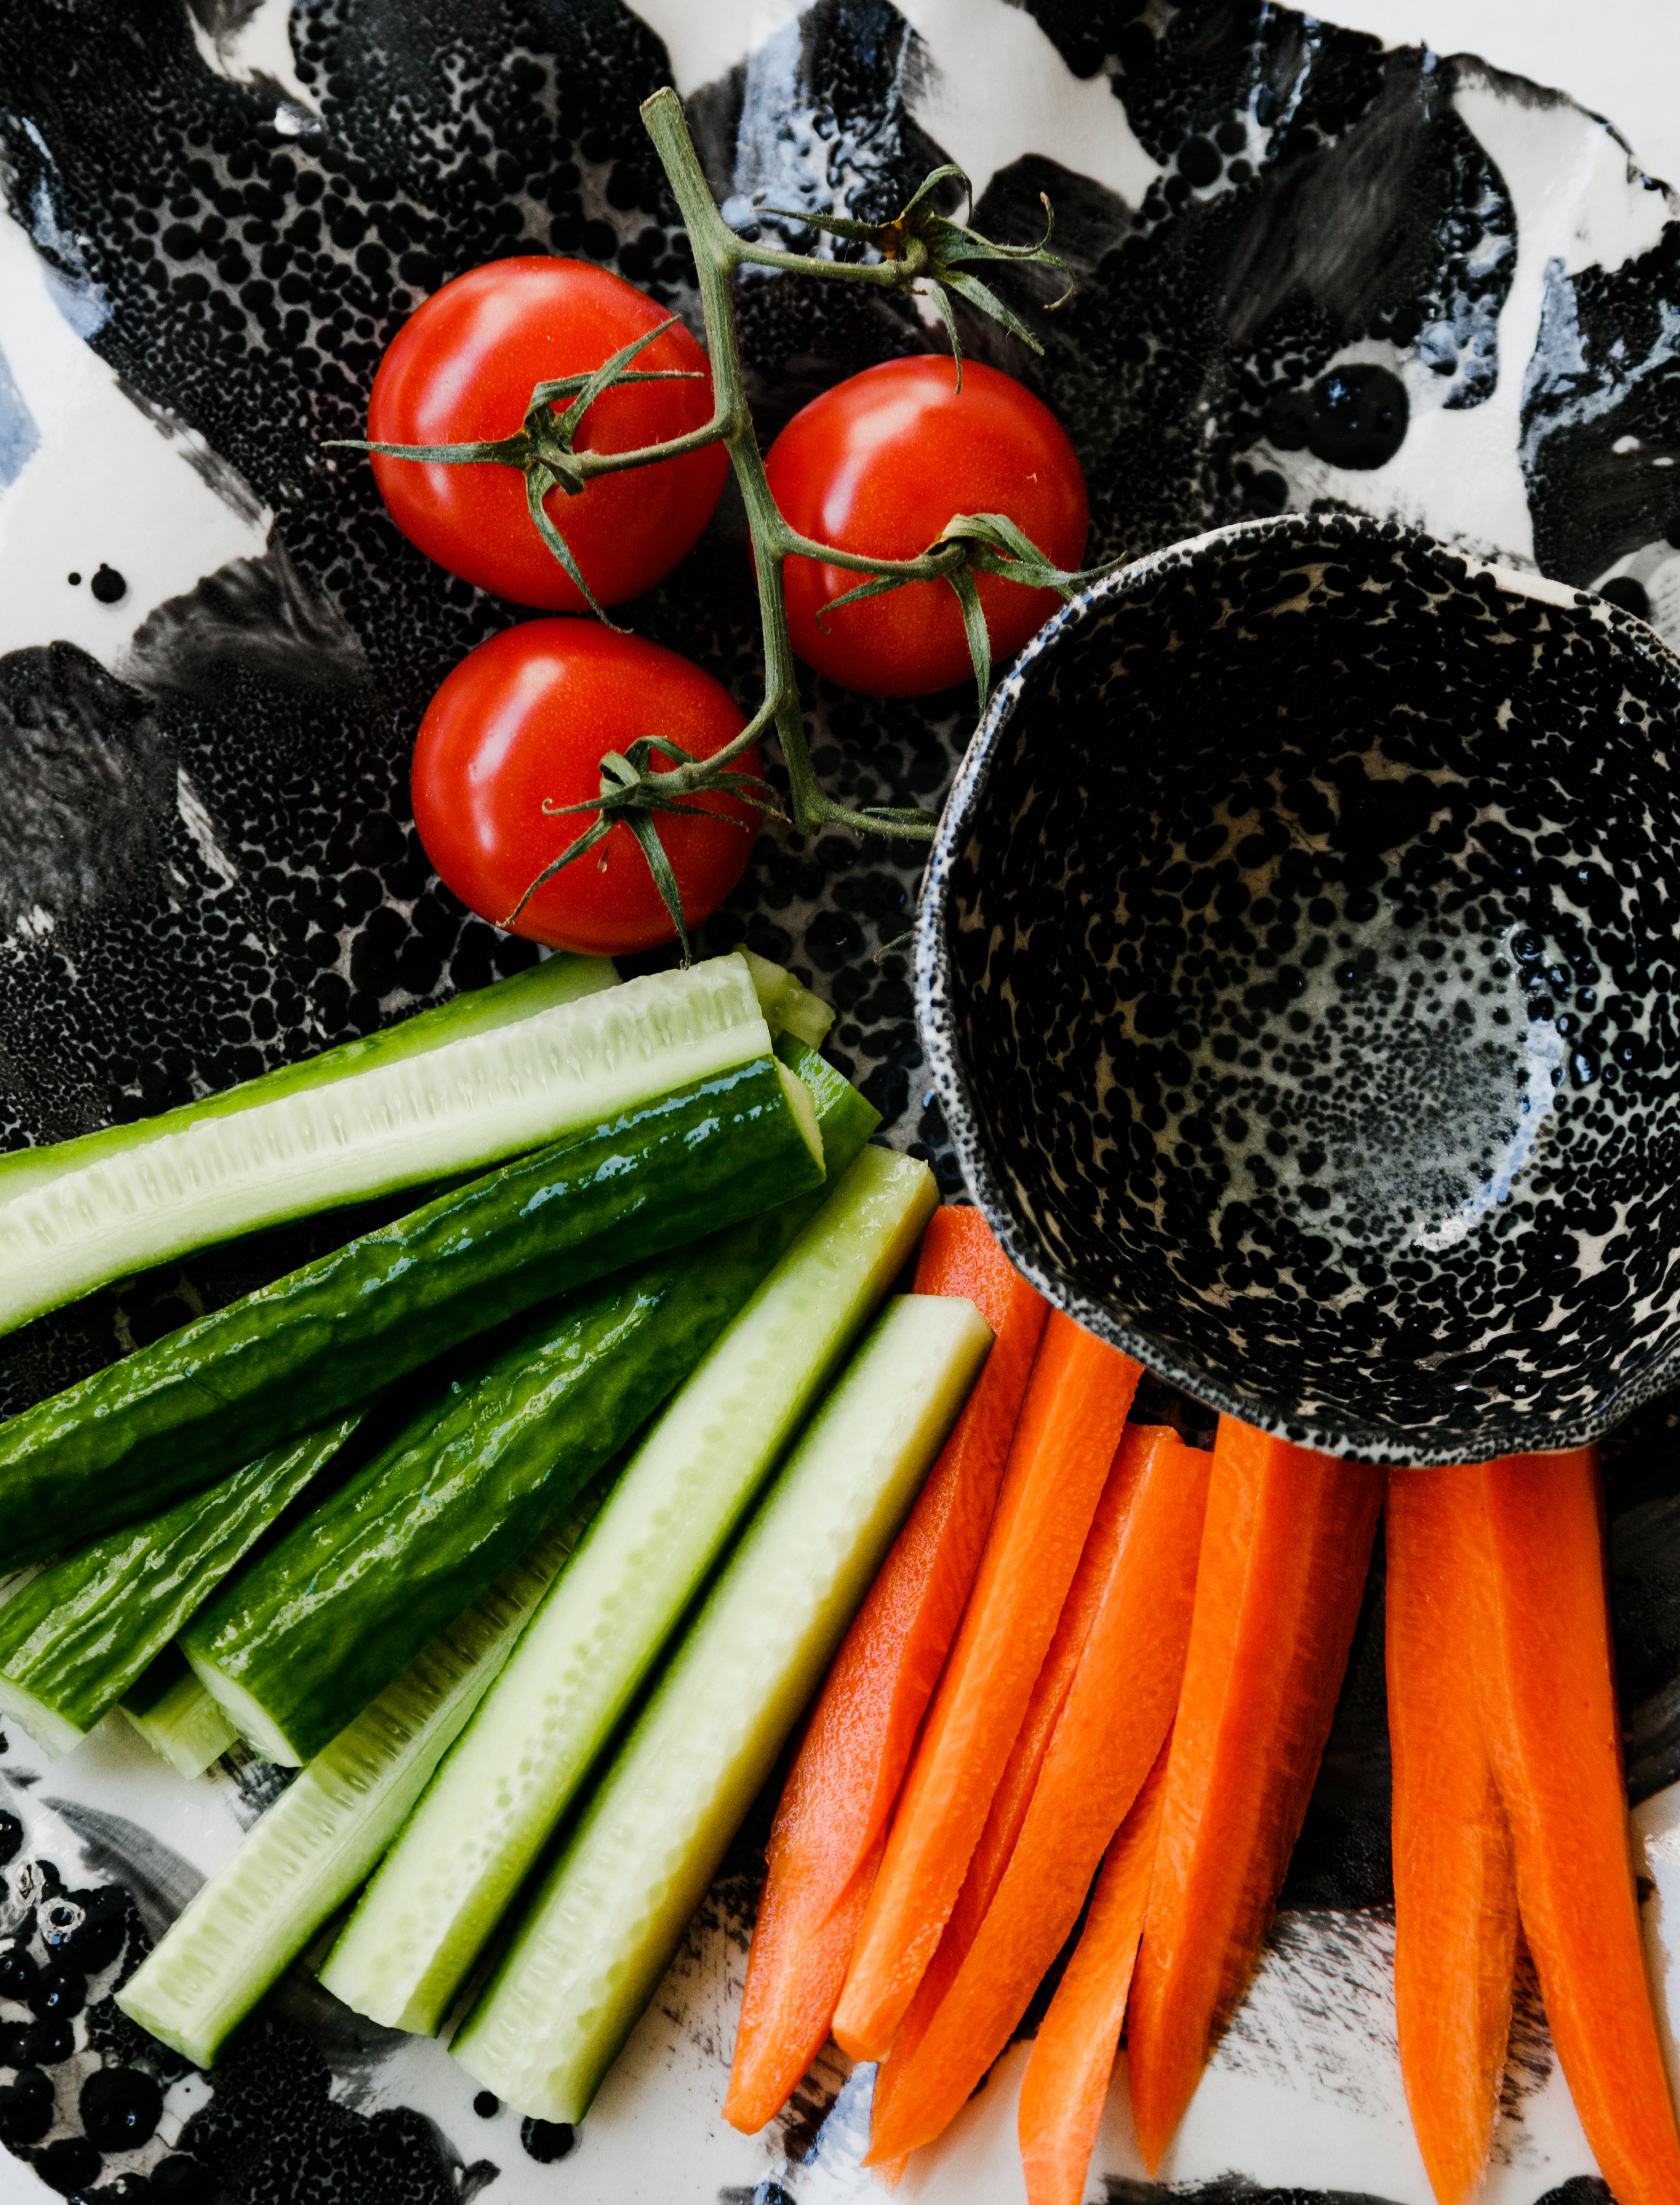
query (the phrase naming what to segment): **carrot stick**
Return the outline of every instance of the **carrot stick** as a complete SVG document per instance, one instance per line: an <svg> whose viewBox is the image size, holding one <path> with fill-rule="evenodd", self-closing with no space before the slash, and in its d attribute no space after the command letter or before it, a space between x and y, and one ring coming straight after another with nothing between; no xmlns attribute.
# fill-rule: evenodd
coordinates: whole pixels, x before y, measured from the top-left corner
<svg viewBox="0 0 1680 2205"><path fill-rule="evenodd" d="M911 1750L974 1579L1048 1308L1007 1262L977 1209L945 1208L929 1222L915 1278L915 1292L967 1296L992 1325L995 1341L977 1387L831 1668L785 1787L768 1846L769 1874L754 1934L725 2118L748 2133L775 2118L827 2039Z"/></svg>
<svg viewBox="0 0 1680 2205"><path fill-rule="evenodd" d="M1084 1929L1034 2042L1023 2083L1017 2122L1029 2205L1081 2205L1121 2034L1156 1857L1170 1741L1163 1749L1102 1863Z"/></svg>
<svg viewBox="0 0 1680 2205"><path fill-rule="evenodd" d="M1141 1372L1138 1365L1054 1311L1047 1324L971 1596L912 1758L834 2019L834 2038L852 2058L879 2059L889 2048L950 1915L1063 1606Z"/></svg>
<svg viewBox="0 0 1680 2205"><path fill-rule="evenodd" d="M1357 1616L1383 1486L1380 1472L1297 1448L1222 1417L1216 1441L1185 1670L1167 1780L1160 1851L1133 1990L1129 2031L1131 2099L1142 2154L1153 2172L1196 2085L1214 2036L1234 2007L1262 1942L1324 1747Z"/></svg>
<svg viewBox="0 0 1680 2205"><path fill-rule="evenodd" d="M1208 1483L1209 1459L1162 1429L1129 1427L1095 1513L1066 1617L1082 1601L1094 1608L1018 1836L968 1949L945 1964L950 1987L919 2040L907 2043L908 2019L877 2078L870 2161L899 2158L942 2133L1004 2047L1039 1982L1076 1923L1105 1849L1132 1805L1172 1725L1184 1668ZM954 1913L934 1964L938 1967L958 1923Z"/></svg>
<svg viewBox="0 0 1680 2205"><path fill-rule="evenodd" d="M1096 1609L1100 1584L1090 1564L1095 1524L1066 1603L949 1920L915 1993L890 2051L877 2070L871 2098L872 2133L880 2133L908 2065L972 1944L1013 1851L1060 1709L1070 1688ZM907 2154L893 2159L871 2156L868 2164L894 2187Z"/></svg>
<svg viewBox="0 0 1680 2205"><path fill-rule="evenodd" d="M1393 1762L1392 1845L1397 1923L1395 1981L1400 2057L1411 2120L1440 2205L1462 2205L1478 2190L1486 2170L1511 2018L1517 1915L1511 1839L1477 1715L1476 1571L1481 1548L1482 1473L1475 1467L1392 1472L1386 1483L1386 1652L1389 1727Z"/></svg>
<svg viewBox="0 0 1680 2205"><path fill-rule="evenodd" d="M1064 1703L1072 1685L1102 1596L1104 1549L1113 1542L1104 1529L1104 1512L1119 1482L1112 1466L1077 1568L953 1911L873 2086L871 2124L878 2133L915 2048L920 2043L976 1938L1008 1865ZM1127 1426L1119 1453L1125 1453L1133 1434L1167 1429ZM877 2172L893 2164L886 2159L870 2159Z"/></svg>
<svg viewBox="0 0 1680 2205"><path fill-rule="evenodd" d="M1481 1468L1485 1567L1477 1578L1482 1618L1476 1638L1478 1695L1484 1735L1512 1835L1519 1909L1554 2042L1587 2138L1618 2205L1673 2205L1680 2197L1680 2146L1650 1998L1633 1875L1606 1601L1601 1500L1594 1453L1590 1448L1569 1453L1509 1457Z"/></svg>

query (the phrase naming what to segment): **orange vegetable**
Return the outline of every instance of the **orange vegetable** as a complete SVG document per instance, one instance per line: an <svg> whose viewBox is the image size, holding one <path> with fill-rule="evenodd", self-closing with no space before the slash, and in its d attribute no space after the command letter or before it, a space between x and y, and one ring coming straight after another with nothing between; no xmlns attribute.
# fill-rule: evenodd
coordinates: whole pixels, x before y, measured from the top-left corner
<svg viewBox="0 0 1680 2205"><path fill-rule="evenodd" d="M1383 1488L1380 1472L1297 1447L1222 1417L1216 1440L1185 1671L1167 1779L1159 1857L1131 1998L1129 2065L1134 2119L1146 2165L1155 2168L1196 2085L1214 2036L1237 2002L1262 1942L1322 1753L1357 1615Z"/></svg>
<svg viewBox="0 0 1680 2205"><path fill-rule="evenodd" d="M1170 1741L1164 1748L1102 1863L1084 1929L1035 2041L1023 2083L1017 2124L1030 2205L1080 2205L1120 2039L1156 1857Z"/></svg>
<svg viewBox="0 0 1680 2205"><path fill-rule="evenodd" d="M1208 1483L1209 1457L1183 1445L1169 1429L1128 1428L1104 1489L1063 1619L1074 1618L1073 1681L1063 1691L1041 1768L995 1893L979 1893L984 1917L947 1959L959 1916L953 1917L918 1999L938 1970L952 1980L916 2042L902 2030L877 2081L870 2159L895 2159L935 2139L953 2119L995 2058L1077 1921L1104 1851L1134 1803L1172 1725L1184 1668Z"/></svg>
<svg viewBox="0 0 1680 2205"><path fill-rule="evenodd" d="M973 1299L996 1335L982 1376L828 1673L784 1790L768 1846L769 1874L755 1929L725 2118L743 2131L756 2131L779 2112L828 2037L906 1763L974 1579L1048 1309L1008 1263L977 1209L946 1207L929 1221L915 1275L914 1291Z"/></svg>
<svg viewBox="0 0 1680 2205"><path fill-rule="evenodd" d="M1475 1667L1483 1733L1512 1834L1518 1905L1556 2048L1587 2138L1618 2205L1674 2205L1680 2197L1680 2146L1650 2000L1632 1869L1606 1602L1601 1501L1594 1454L1591 1451L1505 1458L1480 1469L1484 1566L1475 1577L1480 1607Z"/></svg>
<svg viewBox="0 0 1680 2205"><path fill-rule="evenodd" d="M1112 1467L1075 1576L949 1921L920 1982L888 2055L879 2068L872 2092L871 2127L878 2135L910 2060L974 1941L1009 1863L1065 1700L1072 1685L1101 1598L1102 1583L1099 1551L1105 1504L1117 1483ZM903 2163L875 2155L869 2163L881 2172ZM1120 1445L1124 1452L1132 1431L1164 1429L1128 1426Z"/></svg>
<svg viewBox="0 0 1680 2205"><path fill-rule="evenodd" d="M1088 1565L1092 1543L1089 1538L1076 1575L949 1921L916 1990L889 2053L878 2068L870 2099L872 2133L889 2119L898 2085L977 1935L1012 1852L1060 1709L1071 1685L1095 1610L1098 1588ZM895 2188L908 2154L893 2159L872 2154L867 2162Z"/></svg>
<svg viewBox="0 0 1680 2205"><path fill-rule="evenodd" d="M972 1594L911 1764L834 2022L834 2038L852 2058L879 2059L890 2047L954 1905L1064 1604L1141 1372L1138 1365L1054 1311L1046 1326Z"/></svg>
<svg viewBox="0 0 1680 2205"><path fill-rule="evenodd" d="M1389 1727L1393 1761L1392 1849L1397 1923L1395 1982L1401 2064L1415 2131L1440 2205L1460 2205L1477 2190L1486 2170L1512 2010L1517 1907L1509 1828L1495 1786L1478 1711L1477 1572L1485 1531L1481 1471L1475 1467L1392 1472L1386 1483L1386 1649Z"/></svg>

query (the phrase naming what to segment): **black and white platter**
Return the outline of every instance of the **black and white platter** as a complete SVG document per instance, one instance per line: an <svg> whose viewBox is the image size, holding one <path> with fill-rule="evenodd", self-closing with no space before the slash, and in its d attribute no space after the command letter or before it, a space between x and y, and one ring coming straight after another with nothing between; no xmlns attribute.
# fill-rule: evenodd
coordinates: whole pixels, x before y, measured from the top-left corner
<svg viewBox="0 0 1680 2205"><path fill-rule="evenodd" d="M187 1100L513 969L535 952L468 916L430 874L407 811L407 755L425 700L467 648L525 615L431 567L391 528L365 467L324 441L359 434L372 370L399 322L445 278L501 253L560 252L607 262L698 324L674 217L637 119L641 99L674 81L721 200L886 217L941 159L970 172L982 230L1025 238L1048 193L1079 290L1044 327L1043 359L978 323L965 342L1039 389L1070 430L1091 484L1095 559L1155 549L1230 520L1315 505L1404 520L1465 549L1604 593L1680 640L1680 205L1613 129L1559 90L1250 0L820 0L807 9L680 0L7 0L0 13L0 1144L45 1142ZM764 1826L750 1823L633 2043L575 2137L485 2101L440 2047L359 2023L297 1971L210 2076L187 2070L117 2015L111 1983L223 1858L282 1778L245 1756L190 1786L115 1730L53 1767L9 1728L0 1749L0 1937L120 1914L124 1939L46 2020L0 2001L0 2201L48 2196L311 2205L857 2205L870 2077L831 2055L764 2137L739 2138L720 2119ZM1240 2205L1319 2195L1426 2204L1394 2049L1379 1572L1313 1808L1266 1960L1162 2172L1181 2195ZM705 942L788 960L839 1007L832 1053L885 1113L889 1137L959 1184L916 1037L902 936L918 871L882 847L769 832ZM1608 1444L1620 1672L1655 1972L1680 1982L1680 1430L1660 1400ZM740 322L762 435L848 372L941 341L911 305L756 274L740 285ZM0 1412L8 1413L252 1282L247 1258L191 1263L37 1324L0 1346ZM971 693L880 704L816 686L816 764L847 802L938 803L973 726ZM1590 2205L1597 2182L1530 1988L1521 1999L1489 2205ZM757 701L754 610L741 532L727 503L698 552L627 617ZM899 2194L931 2205L1014 2205L1018 2045ZM1150 2193L1118 2091L1094 2161L1092 2198L1137 2205ZM38 2135L8 2092L22 2062L50 2076L52 2119ZM1207 1412L1156 1387L1149 1412L1202 1429ZM1673 73L1680 35L1627 68Z"/></svg>

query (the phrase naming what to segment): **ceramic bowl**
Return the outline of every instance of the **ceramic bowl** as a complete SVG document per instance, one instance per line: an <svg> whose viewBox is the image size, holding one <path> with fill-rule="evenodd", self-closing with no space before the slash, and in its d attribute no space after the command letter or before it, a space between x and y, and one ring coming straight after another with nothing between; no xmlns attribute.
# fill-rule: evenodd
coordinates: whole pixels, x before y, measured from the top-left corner
<svg viewBox="0 0 1680 2205"><path fill-rule="evenodd" d="M1285 517L1219 530L1125 568L1066 609L1023 655L978 731L943 820L919 921L917 980L924 1040L969 1186L1018 1263L1072 1316L1211 1405L1327 1452L1419 1465L1582 1444L1672 1379L1680 1350L1680 1052L1671 994L1680 984L1680 661L1641 620L1589 593L1481 563L1394 525L1332 514Z"/></svg>

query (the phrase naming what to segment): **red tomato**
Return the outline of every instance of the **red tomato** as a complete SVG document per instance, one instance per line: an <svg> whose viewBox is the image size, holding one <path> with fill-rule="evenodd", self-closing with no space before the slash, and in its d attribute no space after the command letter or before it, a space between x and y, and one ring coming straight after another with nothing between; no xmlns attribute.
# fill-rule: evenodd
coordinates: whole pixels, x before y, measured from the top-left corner
<svg viewBox="0 0 1680 2205"><path fill-rule="evenodd" d="M740 732L745 719L727 692L698 666L669 651L589 620L543 619L513 627L476 648L448 675L426 710L411 767L413 816L428 857L446 883L476 912L501 926L537 875L594 821L588 812L545 816L543 803L575 804L599 794L601 756L649 734L668 737L699 758L712 755ZM676 933L630 827L617 823L603 842L556 875L527 903L513 931L557 948L608 955L656 947ZM756 836L757 809L737 798L715 793L696 799L711 816L652 814L678 882L686 918L692 926L713 912L740 877ZM761 766L756 748L740 760L739 770L757 775Z"/></svg>
<svg viewBox="0 0 1680 2205"><path fill-rule="evenodd" d="M595 368L666 316L664 310L623 278L586 262L552 258L513 258L476 269L446 284L411 316L387 350L374 381L367 429L371 441L409 444L457 443L504 437L519 431L537 383ZM512 466L431 464L372 456L379 490L399 528L428 556L458 576L518 603L559 610L585 609L582 596L540 538L527 509L523 474ZM721 443L675 460L595 481L576 497L553 489L543 504L601 603L613 604L642 591L669 572L697 541L715 508L728 465ZM708 360L694 338L679 324L638 355L636 369L698 371L701 381L620 386L591 405L574 440L575 449L619 451L665 440L705 424L714 404Z"/></svg>
<svg viewBox="0 0 1680 2205"><path fill-rule="evenodd" d="M1054 416L1023 385L994 368L966 361L960 395L950 359L925 355L883 363L843 381L806 406L784 429L767 456L769 481L786 520L804 536L852 552L896 560L924 553L956 514L1000 513L1013 520L1059 568L1078 568L1089 530L1089 502L1077 455ZM882 696L925 694L970 678L971 668L957 595L947 582L913 584L827 615L825 634L816 618L827 603L869 577L802 557L786 562L786 597L793 648L804 662L845 686ZM1060 597L982 574L977 579L994 659L1012 656L1059 606Z"/></svg>

